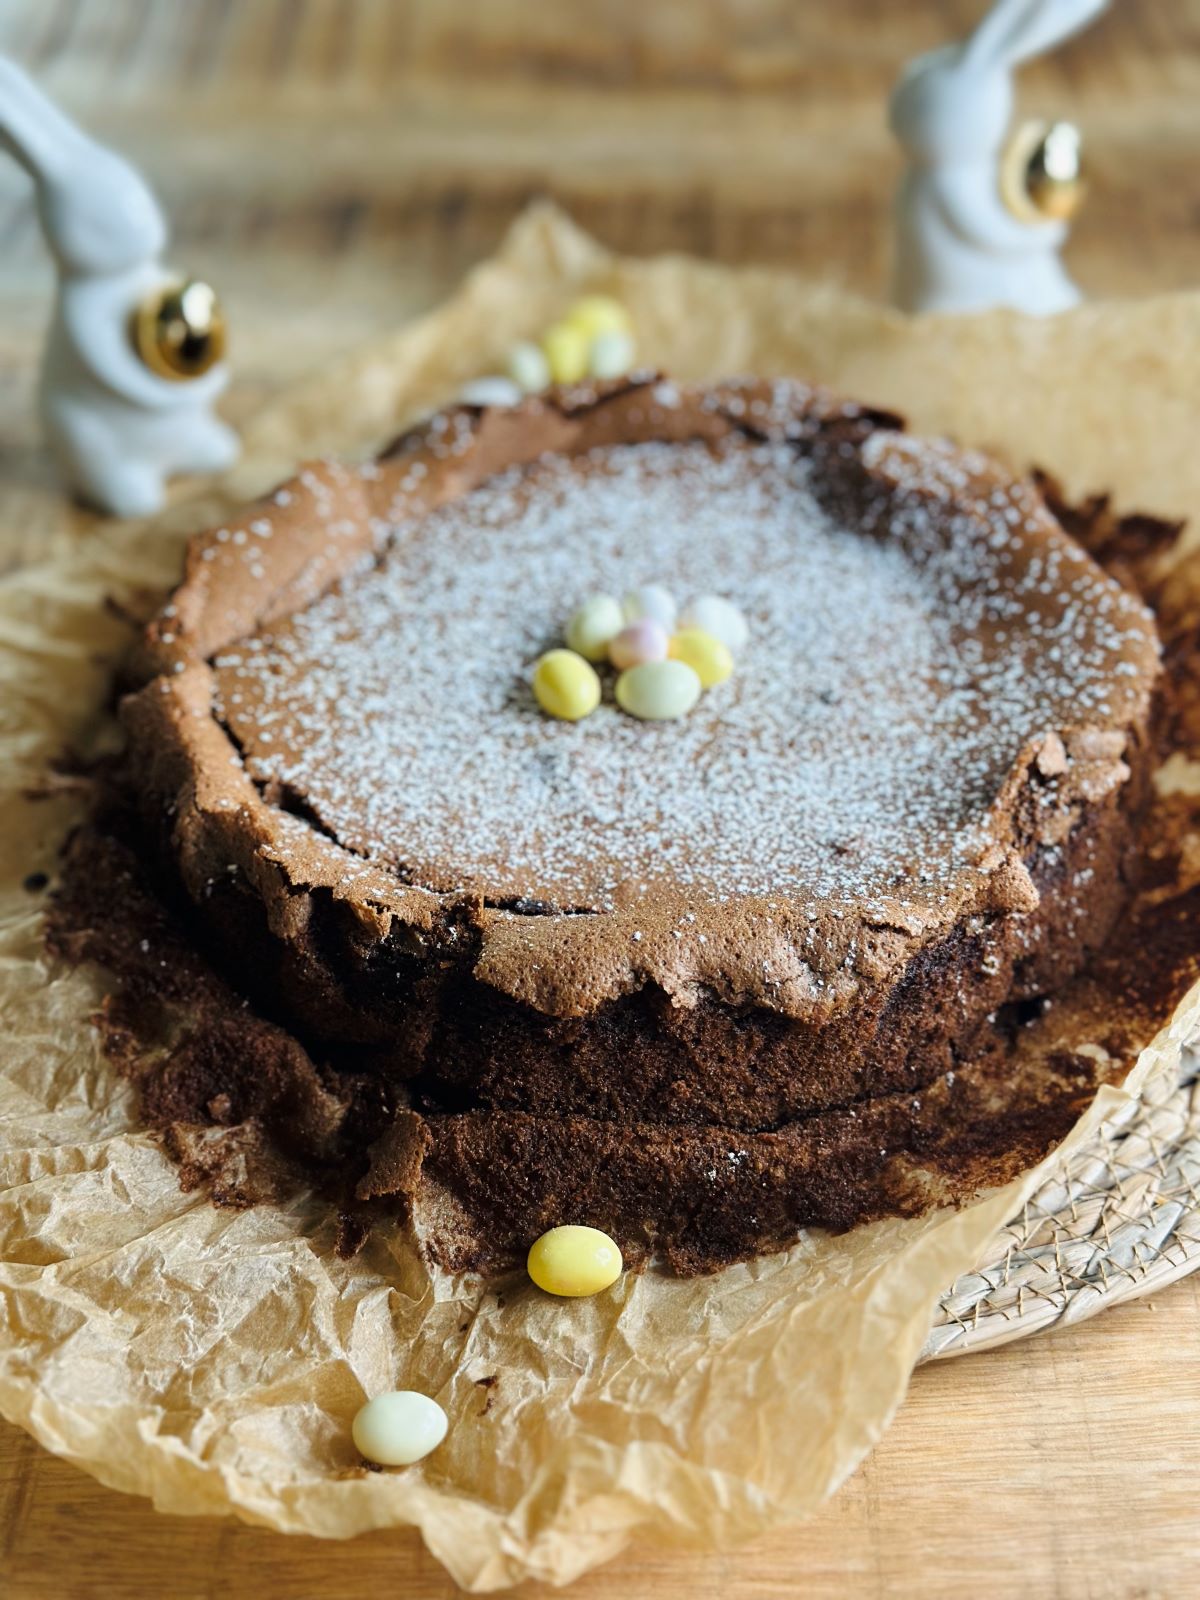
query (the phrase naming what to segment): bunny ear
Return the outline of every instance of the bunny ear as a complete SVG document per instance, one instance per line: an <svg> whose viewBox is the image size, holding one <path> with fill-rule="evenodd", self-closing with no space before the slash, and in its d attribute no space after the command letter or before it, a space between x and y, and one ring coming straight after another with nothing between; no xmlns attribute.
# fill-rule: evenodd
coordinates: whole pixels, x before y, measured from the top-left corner
<svg viewBox="0 0 1200 1600"><path fill-rule="evenodd" d="M962 59L976 65L999 64L1007 58L1006 46L1009 36L1017 29L1028 22L1030 15L1040 7L1041 0L997 0L964 43L962 51Z"/></svg>
<svg viewBox="0 0 1200 1600"><path fill-rule="evenodd" d="M8 148L20 164L37 180L59 177L84 138L78 128L45 96L22 70L9 60L0 57L0 145Z"/></svg>
<svg viewBox="0 0 1200 1600"><path fill-rule="evenodd" d="M964 46L964 59L976 65L1013 66L1040 54L1065 40L1095 18L1108 5L1108 0L1000 0L987 14Z"/></svg>

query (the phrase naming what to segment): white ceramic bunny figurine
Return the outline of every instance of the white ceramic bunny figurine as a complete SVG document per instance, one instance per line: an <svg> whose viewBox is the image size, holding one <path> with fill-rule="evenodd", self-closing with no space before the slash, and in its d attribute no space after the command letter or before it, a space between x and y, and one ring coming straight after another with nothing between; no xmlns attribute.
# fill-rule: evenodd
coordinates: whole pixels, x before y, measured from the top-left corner
<svg viewBox="0 0 1200 1600"><path fill-rule="evenodd" d="M897 196L893 299L903 310L976 311L1005 305L1036 314L1052 314L1076 304L1080 296L1058 257L1069 228L1065 221L1016 216L1002 195L1001 164L1013 102L1012 68L1068 38L1103 10L1108 0L998 0L968 39L914 60L897 83L890 104L890 124L910 160Z"/></svg>
<svg viewBox="0 0 1200 1600"><path fill-rule="evenodd" d="M84 498L120 516L146 515L162 506L167 476L181 472L215 472L230 466L240 453L237 436L213 414L212 404L227 382L228 370L218 363L201 375L176 382L152 371L135 346L130 327L137 310L173 280L159 260L167 238L163 217L149 189L130 165L83 134L14 64L0 58L0 140L34 178L41 226L58 268L57 294L41 375L40 406L51 447L72 487Z"/></svg>

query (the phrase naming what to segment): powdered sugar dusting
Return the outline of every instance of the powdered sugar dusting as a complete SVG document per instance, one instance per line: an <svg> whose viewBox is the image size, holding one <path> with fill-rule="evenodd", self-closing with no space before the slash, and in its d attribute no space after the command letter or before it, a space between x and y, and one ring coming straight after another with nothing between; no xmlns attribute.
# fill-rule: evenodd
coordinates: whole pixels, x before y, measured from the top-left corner
<svg viewBox="0 0 1200 1600"><path fill-rule="evenodd" d="M935 899L982 846L987 811L1024 740L1057 726L1119 722L1146 638L1145 612L1064 540L1029 560L1019 534L1040 511L1024 489L996 490L974 505L963 456L883 433L869 447L896 487L869 511L874 537L822 506L810 462L784 443L607 446L576 462L548 457L393 533L382 560L286 623L218 657L218 712L241 745L250 774L357 853L429 888L597 910L627 901L667 880L716 897L783 891L831 901L877 895ZM606 703L579 725L545 719L528 690L529 669L585 596L663 581L681 601L702 590L727 595L747 614L752 635L735 674L679 723L640 724Z"/></svg>

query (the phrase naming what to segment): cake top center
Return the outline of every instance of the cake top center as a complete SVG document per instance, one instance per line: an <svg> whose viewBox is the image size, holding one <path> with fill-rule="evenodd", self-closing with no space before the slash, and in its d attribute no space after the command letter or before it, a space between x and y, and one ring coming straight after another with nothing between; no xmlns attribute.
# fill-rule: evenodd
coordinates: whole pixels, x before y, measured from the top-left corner
<svg viewBox="0 0 1200 1600"><path fill-rule="evenodd" d="M985 843L988 811L1023 742L1055 728L1119 724L1146 637L1145 614L1064 537L1046 538L1045 518L1026 490L995 491L968 512L951 505L936 448L902 442L902 480L865 531L824 495L813 461L788 445L740 438L720 444L616 444L506 472L467 495L392 532L381 559L296 615L217 656L217 707L257 781L352 850L431 890L478 892L492 902L608 910L665 883L711 897L782 893L830 900L939 895ZM530 667L586 595L663 582L680 600L705 591L729 596L748 618L751 638L735 673L679 722L645 724L620 714L611 699L578 725L545 719L528 689Z"/></svg>

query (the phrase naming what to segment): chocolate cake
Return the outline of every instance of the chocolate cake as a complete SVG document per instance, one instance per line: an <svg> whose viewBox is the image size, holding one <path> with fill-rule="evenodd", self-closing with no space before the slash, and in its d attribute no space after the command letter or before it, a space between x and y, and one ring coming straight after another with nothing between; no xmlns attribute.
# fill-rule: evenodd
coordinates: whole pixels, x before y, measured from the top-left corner
<svg viewBox="0 0 1200 1600"><path fill-rule="evenodd" d="M909 1204L887 1177L896 1151L935 1147L977 1114L1003 1064L1005 1019L1056 991L1103 943L1127 895L1125 869L1148 777L1159 652L1151 614L1066 535L1037 493L979 455L907 436L898 419L793 383L748 381L693 391L650 377L550 393L511 409L461 407L430 419L365 468L320 463L189 547L184 580L146 633L123 713L129 773L153 837L225 970L263 1015L301 1040L330 1104L357 1109L321 1126L362 1207L421 1205L424 1246L444 1266L491 1269L517 1259L544 1228L568 1220L603 1226L635 1260L657 1251L680 1271L699 1271L779 1245L811 1222L837 1226ZM583 597L649 581L733 598L752 624L740 670L680 722L641 723L606 703L577 725L544 718L528 690L530 667ZM236 1123L246 1075L208 1065L204 1083ZM991 1134L1031 1158L1036 1146L1009 1117Z"/></svg>

